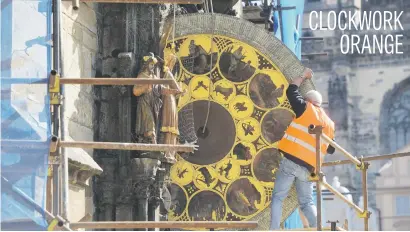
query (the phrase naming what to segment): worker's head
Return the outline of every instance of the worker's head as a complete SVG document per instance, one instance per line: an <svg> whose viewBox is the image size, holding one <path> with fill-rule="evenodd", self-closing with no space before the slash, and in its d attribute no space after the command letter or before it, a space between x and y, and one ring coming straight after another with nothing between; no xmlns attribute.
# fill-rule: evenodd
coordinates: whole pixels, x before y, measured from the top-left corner
<svg viewBox="0 0 410 232"><path fill-rule="evenodd" d="M318 106L320 107L322 103L322 96L318 91L314 90L311 90L307 92L305 97L306 101L310 102L311 103L314 105Z"/></svg>

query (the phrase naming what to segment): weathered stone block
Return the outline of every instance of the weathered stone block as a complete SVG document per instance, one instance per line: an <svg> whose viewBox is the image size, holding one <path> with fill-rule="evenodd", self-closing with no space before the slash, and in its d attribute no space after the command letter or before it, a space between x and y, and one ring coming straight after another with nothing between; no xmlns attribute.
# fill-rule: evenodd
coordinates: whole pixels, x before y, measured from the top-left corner
<svg viewBox="0 0 410 232"><path fill-rule="evenodd" d="M159 160L147 158L135 158L131 160L131 172L133 177L137 179L139 178L148 177L155 177L158 169L161 163Z"/></svg>

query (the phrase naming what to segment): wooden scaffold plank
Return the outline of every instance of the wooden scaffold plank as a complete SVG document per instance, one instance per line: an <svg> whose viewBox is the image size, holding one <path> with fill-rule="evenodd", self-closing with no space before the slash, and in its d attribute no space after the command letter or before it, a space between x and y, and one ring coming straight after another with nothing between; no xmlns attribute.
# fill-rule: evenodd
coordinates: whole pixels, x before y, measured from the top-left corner
<svg viewBox="0 0 410 232"><path fill-rule="evenodd" d="M181 229L198 228L217 229L234 229L232 228L241 229L247 228L251 229L256 228L258 223L254 221L212 221L173 221L163 221L159 222L141 221L118 221L106 222L100 221L102 222L83 222L71 223L70 226L73 229L127 229L150 228L160 228L164 229L168 228Z"/></svg>

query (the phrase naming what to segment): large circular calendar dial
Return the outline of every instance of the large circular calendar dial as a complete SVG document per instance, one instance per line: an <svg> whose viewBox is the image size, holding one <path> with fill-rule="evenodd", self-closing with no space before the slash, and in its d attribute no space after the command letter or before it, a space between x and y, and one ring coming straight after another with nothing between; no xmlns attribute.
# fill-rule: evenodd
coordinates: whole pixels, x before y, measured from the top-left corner
<svg viewBox="0 0 410 232"><path fill-rule="evenodd" d="M171 173L173 198L169 220L190 221L226 221L255 220L259 215L268 213L273 187L281 156L277 149L277 144L294 117L285 93L289 81L275 63L256 48L238 39L218 34L198 33L174 38L174 47L169 39L164 50L164 55L171 53L177 54L179 60L177 80L187 93L179 99L178 110L184 110L186 106L193 110L194 130L198 138L199 149L191 155L177 155L177 161L171 169ZM292 188L290 197L285 200L284 217L288 216L297 206L297 199Z"/></svg>

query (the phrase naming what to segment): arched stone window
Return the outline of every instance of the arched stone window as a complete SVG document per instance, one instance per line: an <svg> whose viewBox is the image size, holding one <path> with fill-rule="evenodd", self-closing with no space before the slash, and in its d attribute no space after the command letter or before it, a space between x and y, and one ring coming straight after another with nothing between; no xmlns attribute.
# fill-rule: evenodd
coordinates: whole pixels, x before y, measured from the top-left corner
<svg viewBox="0 0 410 232"><path fill-rule="evenodd" d="M381 151L384 153L392 153L402 148L406 145L410 143L410 76L408 78L399 83L395 85L393 89L387 92L384 97L381 109L380 122L380 137Z"/></svg>

